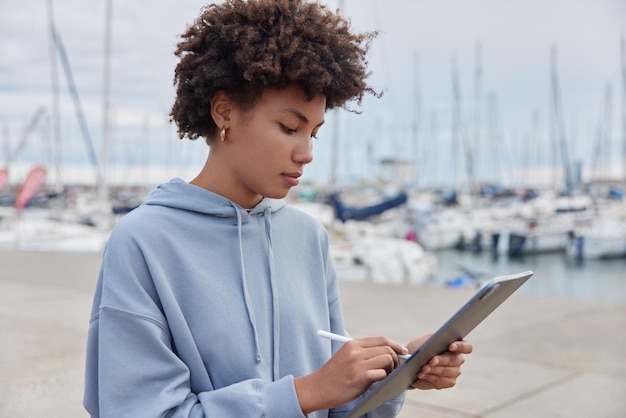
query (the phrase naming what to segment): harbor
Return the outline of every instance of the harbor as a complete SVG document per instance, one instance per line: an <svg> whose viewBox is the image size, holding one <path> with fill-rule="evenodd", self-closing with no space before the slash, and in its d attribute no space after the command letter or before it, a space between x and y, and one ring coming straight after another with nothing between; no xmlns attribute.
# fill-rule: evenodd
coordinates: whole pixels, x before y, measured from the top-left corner
<svg viewBox="0 0 626 418"><path fill-rule="evenodd" d="M535 275L467 338L474 346L456 388L439 391L409 391L400 418L624 417L626 398L626 173L626 4L612 0L532 5L481 0L470 2L358 1L322 0L330 9L346 15L359 31L378 34L368 47L368 94L326 113L310 139L315 157L289 176L291 188L285 202L315 218L328 232L330 253L339 280L347 329L354 338L381 334L402 342L435 330L486 281L494 277L531 270ZM87 416L82 404L87 328L102 254L116 222L143 203L153 188L174 178L189 182L202 170L210 150L205 138L183 142L172 113L174 52L181 33L207 2L196 0L174 7L154 7L146 1L81 3L27 0L5 9L5 21L32 22L4 31L0 41L7 55L0 91L4 111L0 128L0 418L70 418ZM259 161L273 161L260 152Z"/></svg>
<svg viewBox="0 0 626 418"><path fill-rule="evenodd" d="M304 187L294 189L286 198L288 204L305 212L320 222L329 231L331 255L339 275L346 280L395 285L401 284L457 288L464 287L474 288L492 277L528 270L535 271L540 278L527 284L522 291L540 296L626 304L626 230L619 227L626 224L626 202L622 199L563 199L550 201L541 195L526 201L519 197L511 197L506 200L483 197L479 208L463 203L442 203L434 192L415 194L383 193L380 188L329 194ZM20 209L9 205L0 206L0 250L37 252L101 254L111 231L117 221L143 201L149 190L139 187L113 189L104 202L94 188L68 188L60 195L53 194L45 186L34 195L31 203ZM615 227L604 230L604 234L586 235L597 225L605 225L612 220ZM504 236L517 249L503 248ZM16 196L19 192L14 188L3 196ZM531 222L544 227L523 228ZM580 248L582 239L587 239L585 250ZM599 255L599 250L607 250L606 255ZM595 244L594 254L588 254ZM577 203L568 206L565 201Z"/></svg>

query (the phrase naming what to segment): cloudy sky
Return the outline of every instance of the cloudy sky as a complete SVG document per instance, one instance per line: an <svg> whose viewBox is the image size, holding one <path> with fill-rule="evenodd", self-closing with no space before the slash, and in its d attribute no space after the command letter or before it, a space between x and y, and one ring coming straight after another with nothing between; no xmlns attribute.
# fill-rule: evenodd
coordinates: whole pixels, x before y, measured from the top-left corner
<svg viewBox="0 0 626 418"><path fill-rule="evenodd" d="M551 57L554 53L562 116L561 135L567 145L567 159L581 161L587 170L619 174L624 89L620 71L620 39L626 35L626 3L622 0L326 0L333 9L340 6L356 30L376 30L380 32L369 53L372 86L384 92L382 99L366 99L359 115L343 112L326 115L328 122L315 145L315 161L306 173L310 180L328 181L335 123L339 133L338 175L345 181L373 173L381 158L402 158L418 162L420 182L427 184L457 182L468 174L464 158L469 148L476 179L521 180L505 167L531 168L536 175L562 163L555 155L551 130ZM105 9L106 0L0 0L0 146L0 164L4 163L23 137L27 127L41 106L45 109L21 154L12 162L50 162L50 116L52 112L52 71L47 7L53 2L54 19L65 47L95 150L101 152ZM172 75L177 61L173 53L178 36L196 16L206 1L186 0L164 2L112 0L112 46L110 82L111 127L110 164L166 164L194 170L202 165L207 149L202 143L179 142L167 117L173 98ZM57 63L61 101L62 158L65 164L88 160L88 153L77 119L61 61Z"/></svg>

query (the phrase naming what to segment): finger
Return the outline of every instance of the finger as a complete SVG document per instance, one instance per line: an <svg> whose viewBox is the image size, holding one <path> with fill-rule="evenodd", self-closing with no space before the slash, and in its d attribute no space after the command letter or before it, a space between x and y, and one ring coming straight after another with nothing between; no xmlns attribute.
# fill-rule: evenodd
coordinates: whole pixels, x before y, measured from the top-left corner
<svg viewBox="0 0 626 418"><path fill-rule="evenodd" d="M400 361L397 353L387 346L382 346L380 347L373 347L366 350L366 359L374 359L382 357L391 359L391 363L394 368L398 366Z"/></svg>
<svg viewBox="0 0 626 418"><path fill-rule="evenodd" d="M461 367L432 367L428 369L424 367L418 374L418 378L426 378L426 376L435 376L445 378L458 378L461 374Z"/></svg>
<svg viewBox="0 0 626 418"><path fill-rule="evenodd" d="M391 348L395 352L399 354L408 354L408 348L386 337L378 336L380 337L369 337L353 340L359 342L360 345L364 347L387 346Z"/></svg>
<svg viewBox="0 0 626 418"><path fill-rule="evenodd" d="M449 351L459 353L466 354L470 354L473 350L473 346L469 343L465 341L456 341L452 343L448 346Z"/></svg>
<svg viewBox="0 0 626 418"><path fill-rule="evenodd" d="M463 354L456 354L448 352L434 357L427 363L432 367L440 366L445 367L459 367L465 363L465 358Z"/></svg>
<svg viewBox="0 0 626 418"><path fill-rule="evenodd" d="M426 390L435 389L435 386L430 382L426 380L419 379L412 383L411 387L412 387L416 389Z"/></svg>
<svg viewBox="0 0 626 418"><path fill-rule="evenodd" d="M457 378L451 377L444 377L436 375L430 375L430 374L416 381L413 386L416 387L426 389L443 389L450 388L456 385Z"/></svg>
<svg viewBox="0 0 626 418"><path fill-rule="evenodd" d="M465 360L459 359L451 362L445 361L437 362L435 358L434 364L427 364L418 372L417 377L421 379L426 377L428 375L457 378L461 373L461 366Z"/></svg>
<svg viewBox="0 0 626 418"><path fill-rule="evenodd" d="M398 366L399 362L398 354L388 346L375 346L365 348L361 346L357 340L353 340L344 344L341 350L346 353L351 362L365 362L363 368L363 369L384 368L391 364L391 370Z"/></svg>
<svg viewBox="0 0 626 418"><path fill-rule="evenodd" d="M364 341L358 340L349 341L346 345L351 344L348 346L359 351L362 359L369 359L369 358L385 354L388 354L393 357L393 360L395 365L394 367L398 365L400 361L398 356L398 352L394 350L394 348L387 345L368 345L364 347L360 344ZM372 343L369 340L368 343ZM405 351L406 354L406 348Z"/></svg>
<svg viewBox="0 0 626 418"><path fill-rule="evenodd" d="M386 375L392 372L398 365L397 358L395 360L390 354L386 353L368 359L365 365L366 369L371 370L384 370Z"/></svg>
<svg viewBox="0 0 626 418"><path fill-rule="evenodd" d="M448 377L457 377L460 375L461 365L436 366L425 365L418 373L418 378L423 378L426 374Z"/></svg>
<svg viewBox="0 0 626 418"><path fill-rule="evenodd" d="M372 383L383 379L387 377L388 373L383 369L373 369L367 371L366 376L367 380Z"/></svg>

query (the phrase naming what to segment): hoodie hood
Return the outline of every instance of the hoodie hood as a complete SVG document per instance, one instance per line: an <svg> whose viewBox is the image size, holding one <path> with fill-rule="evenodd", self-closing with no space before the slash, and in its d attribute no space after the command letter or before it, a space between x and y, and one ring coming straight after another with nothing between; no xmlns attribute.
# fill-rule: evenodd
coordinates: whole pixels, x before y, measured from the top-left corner
<svg viewBox="0 0 626 418"><path fill-rule="evenodd" d="M236 217L235 210L240 210L252 215L263 213L269 208L270 213L276 212L286 205L284 199L277 199L265 198L251 210L249 212L241 206L222 196L197 186L190 184L179 178L176 178L167 183L161 184L149 194L144 204L161 206L196 212L221 217Z"/></svg>

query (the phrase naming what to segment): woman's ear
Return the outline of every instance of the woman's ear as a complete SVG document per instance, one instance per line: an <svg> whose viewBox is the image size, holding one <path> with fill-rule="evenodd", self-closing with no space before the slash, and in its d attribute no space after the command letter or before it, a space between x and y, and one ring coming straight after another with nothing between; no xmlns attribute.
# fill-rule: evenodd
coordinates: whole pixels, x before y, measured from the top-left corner
<svg viewBox="0 0 626 418"><path fill-rule="evenodd" d="M231 108L231 104L227 96L223 91L218 91L214 96L211 101L211 114L214 121L219 128L229 128Z"/></svg>

